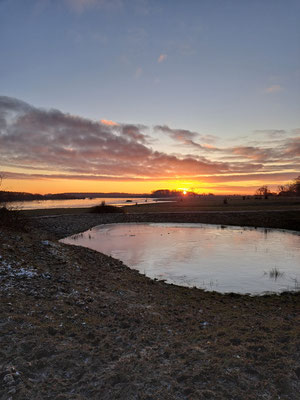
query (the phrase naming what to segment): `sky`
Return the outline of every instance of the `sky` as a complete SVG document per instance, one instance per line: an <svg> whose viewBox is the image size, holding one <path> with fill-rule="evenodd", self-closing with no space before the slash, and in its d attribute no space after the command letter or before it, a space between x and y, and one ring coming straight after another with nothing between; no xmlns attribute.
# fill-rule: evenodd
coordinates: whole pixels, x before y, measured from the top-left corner
<svg viewBox="0 0 300 400"><path fill-rule="evenodd" d="M78 192L120 192L147 193L159 189L185 189L203 193L235 193L252 194L260 185L267 184L273 190L300 175L300 0L25 0L0 0L0 174L3 178L1 189L39 193Z"/></svg>

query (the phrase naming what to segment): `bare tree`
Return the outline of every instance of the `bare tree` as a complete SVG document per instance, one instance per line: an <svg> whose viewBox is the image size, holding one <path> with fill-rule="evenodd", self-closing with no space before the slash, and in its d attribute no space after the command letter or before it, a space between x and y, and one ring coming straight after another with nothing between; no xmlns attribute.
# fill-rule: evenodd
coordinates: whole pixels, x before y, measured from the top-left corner
<svg viewBox="0 0 300 400"><path fill-rule="evenodd" d="M278 187L278 191L280 195L293 196L300 196L300 176L299 176L296 178L291 182L285 185L279 185Z"/></svg>
<svg viewBox="0 0 300 400"><path fill-rule="evenodd" d="M267 185L264 185L260 187L256 190L255 194L260 196L264 196L265 198L269 195L271 194L271 193Z"/></svg>
<svg viewBox="0 0 300 400"><path fill-rule="evenodd" d="M278 193L278 194L282 192L286 191L286 185L278 185L277 189Z"/></svg>
<svg viewBox="0 0 300 400"><path fill-rule="evenodd" d="M289 190L298 196L300 195L300 176L299 176L293 180L293 181L289 186Z"/></svg>

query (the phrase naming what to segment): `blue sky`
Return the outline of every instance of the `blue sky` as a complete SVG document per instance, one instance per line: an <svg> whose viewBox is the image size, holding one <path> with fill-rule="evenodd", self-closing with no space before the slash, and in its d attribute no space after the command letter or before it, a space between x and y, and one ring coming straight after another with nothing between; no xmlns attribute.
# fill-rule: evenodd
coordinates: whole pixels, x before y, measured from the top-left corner
<svg viewBox="0 0 300 400"><path fill-rule="evenodd" d="M272 146L265 143L271 131L284 132L284 139L299 137L300 71L300 2L296 0L189 0L185 1L109 0L0 0L0 94L21 100L37 108L56 109L94 121L109 120L124 124L144 124L152 138L151 149L168 153L178 153L182 141L176 144L170 136L153 127L157 125L197 133L204 143L204 137L215 137L215 146L249 145L251 141L258 141L258 131L266 133L260 135L261 146ZM188 148L183 148L182 155L189 154Z"/></svg>

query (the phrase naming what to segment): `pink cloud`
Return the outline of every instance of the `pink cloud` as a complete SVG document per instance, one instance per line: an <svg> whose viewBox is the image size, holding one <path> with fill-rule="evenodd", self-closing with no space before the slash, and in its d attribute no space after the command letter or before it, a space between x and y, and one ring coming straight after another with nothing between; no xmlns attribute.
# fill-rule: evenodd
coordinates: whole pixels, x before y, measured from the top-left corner
<svg viewBox="0 0 300 400"><path fill-rule="evenodd" d="M109 120L101 119L100 122L105 125L112 126L118 126L119 124L113 121Z"/></svg>
<svg viewBox="0 0 300 400"><path fill-rule="evenodd" d="M164 62L167 58L167 54L160 54L160 55L157 60L158 63L160 63Z"/></svg>
<svg viewBox="0 0 300 400"><path fill-rule="evenodd" d="M279 85L273 85L269 87L264 90L264 92L270 94L279 92L283 91L283 88Z"/></svg>

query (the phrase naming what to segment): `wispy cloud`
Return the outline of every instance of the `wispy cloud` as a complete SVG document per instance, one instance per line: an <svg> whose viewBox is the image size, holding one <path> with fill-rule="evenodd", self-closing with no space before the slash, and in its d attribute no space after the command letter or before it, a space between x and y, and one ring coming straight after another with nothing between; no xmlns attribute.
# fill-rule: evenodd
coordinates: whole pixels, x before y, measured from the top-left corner
<svg viewBox="0 0 300 400"><path fill-rule="evenodd" d="M265 93L270 94L279 92L283 91L283 87L279 85L276 84L266 88L264 91Z"/></svg>
<svg viewBox="0 0 300 400"><path fill-rule="evenodd" d="M283 137L287 135L287 131L282 129L278 130L279 129L266 129L264 130L255 130L254 133L260 135L264 135L270 138L279 138Z"/></svg>
<svg viewBox="0 0 300 400"><path fill-rule="evenodd" d="M174 140L179 142L184 145L193 147L198 150L202 149L203 150L217 150L217 148L207 143L213 143L218 138L213 135L201 135L196 132L193 132L189 130L183 129L173 129L166 125L158 125L153 128L157 131L160 131L165 133ZM202 144L196 142L197 138L198 140L202 140L206 143Z"/></svg>
<svg viewBox="0 0 300 400"><path fill-rule="evenodd" d="M202 149L202 146L194 141L195 138L198 137L198 134L194 132L188 130L182 129L173 129L166 125L158 125L153 128L157 131L160 131L165 133L174 140L179 142L184 145L191 146L197 149Z"/></svg>
<svg viewBox="0 0 300 400"><path fill-rule="evenodd" d="M157 60L158 63L160 63L164 62L167 58L167 54L160 54L160 55Z"/></svg>

